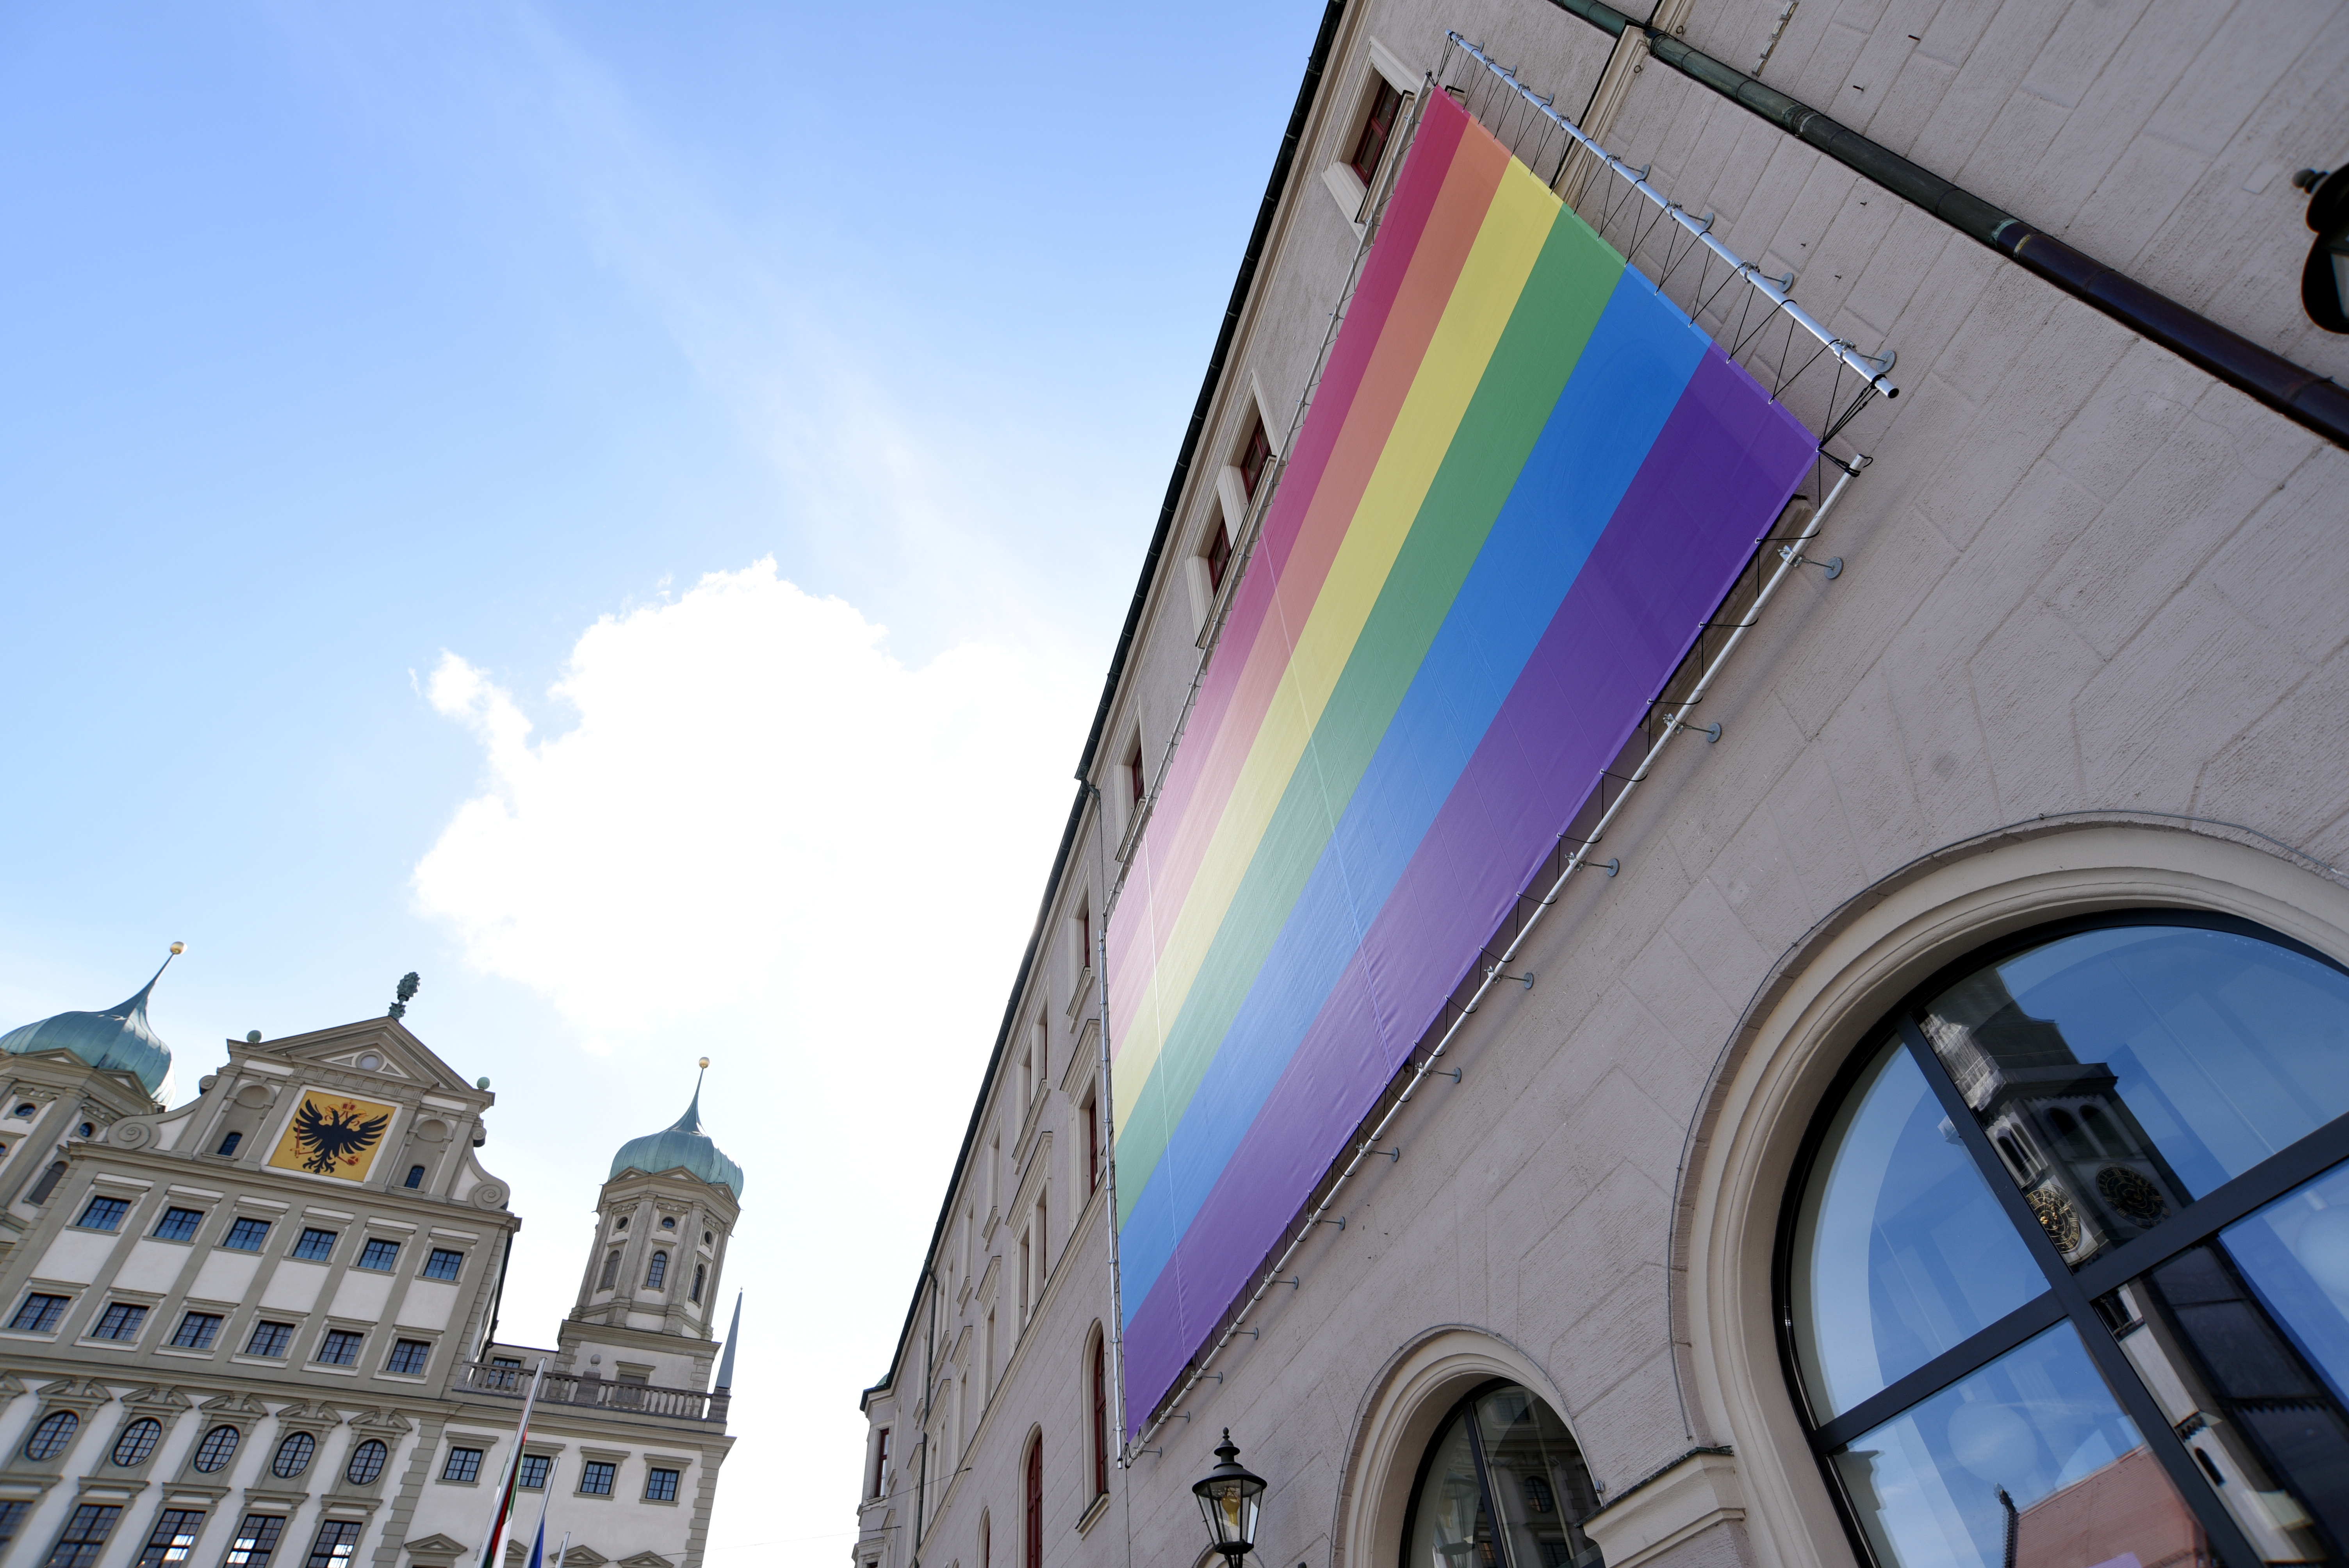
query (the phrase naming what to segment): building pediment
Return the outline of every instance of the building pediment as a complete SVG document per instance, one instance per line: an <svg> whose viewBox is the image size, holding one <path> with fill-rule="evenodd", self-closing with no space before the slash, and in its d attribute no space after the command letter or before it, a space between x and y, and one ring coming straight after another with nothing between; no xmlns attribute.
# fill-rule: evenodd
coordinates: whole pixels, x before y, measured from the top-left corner
<svg viewBox="0 0 2349 1568"><path fill-rule="evenodd" d="M371 1086L379 1092L409 1091L402 1099L422 1092L450 1098L477 1111L493 1102L494 1097L463 1078L395 1018L378 1017L265 1042L228 1041L232 1059L270 1060L347 1077L351 1087Z"/></svg>
<svg viewBox="0 0 2349 1568"><path fill-rule="evenodd" d="M647 1550L620 1561L616 1568L676 1568L670 1560Z"/></svg>
<svg viewBox="0 0 2349 1568"><path fill-rule="evenodd" d="M445 1534L437 1533L406 1542L404 1548L411 1559L420 1563L449 1564L471 1552L473 1548Z"/></svg>
<svg viewBox="0 0 2349 1568"><path fill-rule="evenodd" d="M200 1404L197 1408L208 1414L223 1414L245 1416L257 1419L266 1417L269 1413L266 1406L251 1393L230 1393L221 1395Z"/></svg>

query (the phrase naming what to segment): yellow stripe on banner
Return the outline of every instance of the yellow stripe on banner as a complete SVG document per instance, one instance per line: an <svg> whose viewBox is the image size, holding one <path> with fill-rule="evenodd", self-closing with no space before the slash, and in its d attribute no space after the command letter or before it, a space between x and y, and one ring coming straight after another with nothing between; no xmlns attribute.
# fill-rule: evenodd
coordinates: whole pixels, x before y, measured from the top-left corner
<svg viewBox="0 0 2349 1568"><path fill-rule="evenodd" d="M1504 175L1345 536L1302 629L1281 626L1293 650L1205 856L1151 975L1149 998L1130 1022L1118 1060L1114 1105L1121 1125L1143 1090L1182 1004L1213 943L1418 513L1562 205L1523 165L1513 162Z"/></svg>

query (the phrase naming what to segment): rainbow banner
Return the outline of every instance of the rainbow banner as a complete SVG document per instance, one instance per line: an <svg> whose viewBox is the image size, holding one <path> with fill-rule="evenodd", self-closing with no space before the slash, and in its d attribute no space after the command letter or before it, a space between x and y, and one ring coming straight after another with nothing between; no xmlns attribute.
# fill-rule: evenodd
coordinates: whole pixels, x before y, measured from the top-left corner
<svg viewBox="0 0 2349 1568"><path fill-rule="evenodd" d="M1135 1430L1237 1298L1623 744L1813 462L1816 439L1447 96L1428 104L1185 733L1106 934L1115 1060L1119 1214L1129 1418Z"/></svg>

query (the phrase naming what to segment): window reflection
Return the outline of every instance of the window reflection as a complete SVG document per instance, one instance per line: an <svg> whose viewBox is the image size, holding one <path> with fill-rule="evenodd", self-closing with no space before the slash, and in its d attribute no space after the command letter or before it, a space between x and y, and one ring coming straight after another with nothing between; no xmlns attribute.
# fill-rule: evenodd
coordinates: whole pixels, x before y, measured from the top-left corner
<svg viewBox="0 0 2349 1568"><path fill-rule="evenodd" d="M1798 1222L1792 1283L1801 1366L1815 1410L1821 1419L1842 1412L2045 1291L2047 1283L1948 1124L1914 1059L1895 1041L1870 1064L1827 1131L1824 1157L1811 1178Z"/></svg>
<svg viewBox="0 0 2349 1568"><path fill-rule="evenodd" d="M2104 1298L2099 1309L2232 1517L2267 1563L2336 1560L2349 1533L2349 1418L2342 1398L2344 1297L2348 1297L2349 1171L2335 1170L2222 1233L2219 1243L2189 1248Z"/></svg>
<svg viewBox="0 0 2349 1568"><path fill-rule="evenodd" d="M2092 1367L2075 1330L2061 1324L1851 1443L1830 1461L1881 1565L1906 1568L1979 1564L1982 1568L2094 1568L2097 1565L2207 1564L2213 1561L2200 1528Z"/></svg>
<svg viewBox="0 0 2349 1568"><path fill-rule="evenodd" d="M1431 1444L1406 1534L1403 1568L1602 1568L1601 1553L1581 1531L1581 1522L1597 1510L1597 1497L1578 1446L1556 1414L1530 1391L1516 1385L1495 1384L1476 1392L1452 1413Z"/></svg>
<svg viewBox="0 0 2349 1568"><path fill-rule="evenodd" d="M2160 1224L2182 1207L2349 1109L2349 977L2280 946L2228 931L2130 924L2060 939L1978 972L1932 1001L1920 1023L2054 1246L2074 1267Z"/></svg>

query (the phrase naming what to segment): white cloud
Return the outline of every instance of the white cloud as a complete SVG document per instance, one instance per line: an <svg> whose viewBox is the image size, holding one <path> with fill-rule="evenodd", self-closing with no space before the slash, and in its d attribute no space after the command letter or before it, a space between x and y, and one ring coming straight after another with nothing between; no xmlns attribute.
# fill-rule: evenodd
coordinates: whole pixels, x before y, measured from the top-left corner
<svg viewBox="0 0 2349 1568"><path fill-rule="evenodd" d="M512 696L455 653L446 654L428 684L432 705L478 735L489 765L488 788L465 802L414 874L422 907L454 929L473 965L542 992L584 1029L632 1036L693 1014L776 1001L818 1028L869 1011L862 978L891 972L890 992L961 1011L974 985L999 1006L1074 785L1067 777L1085 715L1083 685L1071 670L1005 647L966 644L910 669L887 655L885 631L843 602L803 593L765 560L737 573L711 574L678 600L602 619L584 634L551 696L577 712L575 727L543 741ZM942 915L950 929L979 917L970 940L936 941Z"/></svg>
<svg viewBox="0 0 2349 1568"><path fill-rule="evenodd" d="M915 668L890 657L885 631L837 599L818 599L781 579L771 560L706 577L678 598L602 619L584 633L550 696L576 717L562 733L542 738L513 695L453 652L425 683L430 703L480 738L487 776L413 872L420 908L454 934L468 964L543 995L597 1060L569 1057L562 1043L514 1040L499 1074L515 1111L501 1117L492 1163L533 1222L516 1247L501 1336L544 1345L571 1302L582 1253L574 1220L617 1142L673 1118L697 1054L715 1058L703 1109L713 1137L747 1169L743 1214L716 1305L724 1314L738 1286L748 1292L729 1462L707 1555L714 1565L771 1562L775 1514L758 1501L761 1476L807 1476L817 1524L847 1527L864 1448L856 1390L885 1370L1075 787L1068 772L1091 710L1091 682L1070 666L1001 645L961 645Z"/></svg>

